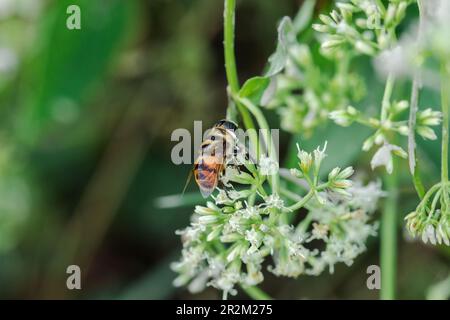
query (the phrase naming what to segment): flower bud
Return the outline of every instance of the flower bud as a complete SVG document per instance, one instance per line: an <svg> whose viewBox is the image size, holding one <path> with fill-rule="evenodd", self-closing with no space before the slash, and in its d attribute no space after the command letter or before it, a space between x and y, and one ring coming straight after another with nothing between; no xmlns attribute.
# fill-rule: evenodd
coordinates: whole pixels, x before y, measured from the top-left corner
<svg viewBox="0 0 450 320"><path fill-rule="evenodd" d="M324 24L329 26L331 27L335 27L336 25L335 21L330 17L324 14L320 14L319 17L319 18Z"/></svg>
<svg viewBox="0 0 450 320"><path fill-rule="evenodd" d="M312 28L318 32L327 33L331 33L333 30L334 29L329 26L324 24L314 24L313 23Z"/></svg>
<svg viewBox="0 0 450 320"><path fill-rule="evenodd" d="M330 172L328 176L328 180L331 181L335 180L341 169L338 167L335 168Z"/></svg>
<svg viewBox="0 0 450 320"><path fill-rule="evenodd" d="M407 3L406 1L403 1L398 4L396 13L395 17L396 23L400 23L403 18L404 18L406 9L408 4Z"/></svg>
<svg viewBox="0 0 450 320"><path fill-rule="evenodd" d="M374 55L375 53L375 49L370 45L366 42L359 40L355 42L355 48L360 52L364 54L370 55Z"/></svg>
<svg viewBox="0 0 450 320"><path fill-rule="evenodd" d="M391 2L388 6L384 19L384 23L386 27L387 28L391 27L391 26L394 22L395 17L396 13L396 5L392 3Z"/></svg>
<svg viewBox="0 0 450 320"><path fill-rule="evenodd" d="M437 139L437 137L435 133L431 128L424 126L420 126L416 128L418 134L422 136L424 139L435 140Z"/></svg>
<svg viewBox="0 0 450 320"><path fill-rule="evenodd" d="M338 174L338 179L346 179L351 176L354 172L354 170L351 166L344 169L344 170L339 173L341 174Z"/></svg>

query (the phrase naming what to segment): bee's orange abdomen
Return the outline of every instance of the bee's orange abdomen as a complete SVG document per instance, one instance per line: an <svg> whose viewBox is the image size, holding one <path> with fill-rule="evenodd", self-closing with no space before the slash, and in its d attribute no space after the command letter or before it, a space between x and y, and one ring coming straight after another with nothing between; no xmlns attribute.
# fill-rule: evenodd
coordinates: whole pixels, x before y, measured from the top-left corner
<svg viewBox="0 0 450 320"><path fill-rule="evenodd" d="M217 185L220 171L221 171L222 164L221 164L216 157L210 156L206 156L204 157L200 157L196 163L194 169L194 173L195 179L204 197L209 196L214 190Z"/></svg>

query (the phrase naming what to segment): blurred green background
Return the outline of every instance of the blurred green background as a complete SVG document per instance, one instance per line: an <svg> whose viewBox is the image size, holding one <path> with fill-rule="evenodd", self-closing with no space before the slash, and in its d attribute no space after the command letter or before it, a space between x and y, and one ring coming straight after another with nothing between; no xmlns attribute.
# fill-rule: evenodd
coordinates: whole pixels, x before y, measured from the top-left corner
<svg viewBox="0 0 450 320"><path fill-rule="evenodd" d="M192 204L176 209L161 208L161 196L180 193L190 170L189 165L175 166L170 159L171 143L170 134L176 128L193 129L193 120L202 120L205 128L224 116L227 103L222 43L222 0L1 0L0 8L0 298L91 298L136 299L220 298L221 293L211 288L195 296L170 284L175 276L168 265L179 256L181 244L174 231L187 225L197 194L189 193L186 199L193 198ZM261 73L276 43L276 25L283 15L295 16L302 0L243 0L238 2L236 50L239 75L242 80ZM319 277L302 276L297 280L277 278L267 272L262 288L276 298L377 299L379 293L366 288L366 266L379 263L378 239L372 239L365 254L361 255L351 267L339 265L334 275L325 274ZM407 241L399 228L398 298L425 298L430 286L448 277L450 257L449 249ZM328 139L330 157L337 166L352 164L376 178L381 172L372 173L367 164L370 157L359 150L366 132L360 127L340 128L330 125L320 128L311 138L297 137L308 150ZM420 144L428 185L439 177L439 141ZM403 162L401 172L402 185L399 221L416 206L417 200L407 170L407 163ZM370 62L362 59L358 68L365 71L371 88L366 104L375 104L382 89L382 82L374 78ZM66 287L66 267L72 264L80 265L82 272L82 290L69 291ZM71 4L80 5L83 29L70 31L66 27L66 8ZM438 94L426 91L421 98L421 105L439 106ZM408 97L410 84L406 81L398 91ZM319 1L315 13L329 7L329 1ZM291 141L283 134L281 148L283 153ZM276 123L276 115L270 115L271 122ZM196 192L193 182L188 190ZM242 292L237 298L247 298Z"/></svg>

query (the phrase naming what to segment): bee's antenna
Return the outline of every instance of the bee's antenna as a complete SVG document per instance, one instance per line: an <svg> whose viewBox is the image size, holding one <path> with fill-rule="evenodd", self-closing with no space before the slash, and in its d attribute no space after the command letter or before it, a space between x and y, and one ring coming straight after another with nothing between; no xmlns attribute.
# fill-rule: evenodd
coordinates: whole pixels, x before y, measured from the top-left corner
<svg viewBox="0 0 450 320"><path fill-rule="evenodd" d="M187 188L192 177L193 170L190 170L189 175L186 182L182 192L181 197L183 196Z"/></svg>

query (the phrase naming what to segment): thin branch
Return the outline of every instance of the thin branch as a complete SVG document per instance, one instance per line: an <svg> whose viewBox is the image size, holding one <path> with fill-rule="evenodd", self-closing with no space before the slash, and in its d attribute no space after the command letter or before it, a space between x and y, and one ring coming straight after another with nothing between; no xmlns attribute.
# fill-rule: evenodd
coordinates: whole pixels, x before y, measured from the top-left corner
<svg viewBox="0 0 450 320"><path fill-rule="evenodd" d="M420 69L416 69L414 74L411 92L410 109L408 124L408 155L409 165L410 171L413 177L413 182L416 190L420 198L422 199L425 193L425 190L422 181L420 177L420 173L416 157L416 143L415 139L416 119L416 115L418 111L419 89L420 91L421 83ZM424 21L422 3L421 5L421 0L418 0L419 14L419 22L418 37L417 41L420 43L422 38L423 26Z"/></svg>

